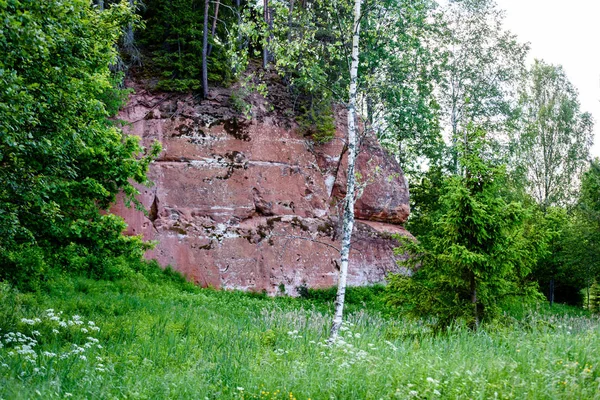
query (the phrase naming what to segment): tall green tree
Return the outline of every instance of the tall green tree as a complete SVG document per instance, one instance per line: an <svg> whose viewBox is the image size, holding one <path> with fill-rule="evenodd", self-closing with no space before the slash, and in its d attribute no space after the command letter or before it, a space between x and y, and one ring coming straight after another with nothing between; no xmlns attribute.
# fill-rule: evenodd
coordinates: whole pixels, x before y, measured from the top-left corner
<svg viewBox="0 0 600 400"><path fill-rule="evenodd" d="M419 238L419 242L405 241L401 251L408 250L411 257L406 263L413 275L392 275L389 280L389 301L405 313L415 317L432 316L437 318L439 327L444 327L459 319L465 320L475 330L483 320L493 319L499 312L498 303L510 296L531 296L536 292L526 279L544 247L544 238L536 237L527 224L528 211L519 203L507 202L501 194L505 176L504 167L493 165L482 158L483 147L480 133L471 132L468 138L469 148L461 150L464 175L456 175L446 178L440 203L439 219L433 224L433 230Z"/></svg>
<svg viewBox="0 0 600 400"><path fill-rule="evenodd" d="M0 83L0 279L9 279L17 282L34 281L50 268L55 267L99 275L118 270L129 260L139 260L146 247L138 237L125 237L120 234L125 227L123 220L105 212L120 190L131 200L137 192L130 182L146 183L145 173L151 157L140 157L142 150L134 137L126 136L109 121L107 107L116 101L109 66L115 59L115 45L127 24L132 21L132 14L126 2L115 4L103 11L96 9L88 0L58 1L15 0L0 2Z"/></svg>
<svg viewBox="0 0 600 400"><path fill-rule="evenodd" d="M540 60L536 60L528 73L526 83L521 91L521 104L523 125L515 137L516 161L524 170L526 187L544 211L551 206L572 204L576 199L576 194L579 184L579 179L586 165L593 136L593 121L591 115L580 110L577 91L568 79L562 67L548 64Z"/></svg>
<svg viewBox="0 0 600 400"><path fill-rule="evenodd" d="M484 129L488 137L496 147L496 152L501 151L501 145L507 141L507 135L510 130L517 102L516 89L525 70L524 60L529 46L518 42L516 36L503 27L504 14L493 0L464 0L449 3L443 13L447 28L447 33L442 39L448 55L447 63L443 73L442 84L438 86L438 95L442 110L441 115L443 124L451 138L452 170L458 172L459 168L458 161L460 157L457 144L467 140L468 127L472 125Z"/></svg>
<svg viewBox="0 0 600 400"><path fill-rule="evenodd" d="M596 158L595 160L591 161L587 170L582 176L580 193L575 214L577 231L572 243L569 262L576 266L576 270L579 276L582 276L586 291L586 305L589 310L591 308L590 299L590 289L592 285L600 279L600 228L600 159Z"/></svg>
<svg viewBox="0 0 600 400"><path fill-rule="evenodd" d="M428 162L434 164L443 157L444 145L440 128L440 106L434 92L436 85L440 83L445 58L444 49L440 47L438 38L443 34L442 16L434 1L381 1L372 3L363 36L364 56L361 72L366 76L363 90L362 102L367 121L375 129L379 139L396 157L407 176L411 178L421 172L421 163Z"/></svg>

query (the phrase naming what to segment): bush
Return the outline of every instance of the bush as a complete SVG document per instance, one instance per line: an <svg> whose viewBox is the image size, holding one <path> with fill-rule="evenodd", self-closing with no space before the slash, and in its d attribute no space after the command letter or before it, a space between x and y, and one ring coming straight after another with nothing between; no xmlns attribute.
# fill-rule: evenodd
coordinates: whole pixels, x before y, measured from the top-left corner
<svg viewBox="0 0 600 400"><path fill-rule="evenodd" d="M411 257L405 264L412 271L412 276L394 275L390 277L387 297L388 303L402 313L416 318L433 317L437 319L437 329L444 329L460 319L475 330L481 321L492 320L500 314L498 303L509 297L538 297L539 293L533 285L529 283L528 276L541 254L545 252L545 235L530 231L527 221L529 214L519 203L504 201L501 190L505 177L503 168L486 162L481 155L484 144L479 132L475 132L469 149L461 161L465 173L446 178L440 204L439 219L432 224L433 229L417 242L400 237L405 245L397 250L403 253L408 251Z"/></svg>
<svg viewBox="0 0 600 400"><path fill-rule="evenodd" d="M349 311L356 311L362 309L367 309L371 311L379 311L386 314L391 310L387 307L385 297L386 289L384 285L373 285L371 286L362 286L348 287L346 291L345 300L345 305ZM332 305L335 301L337 293L337 288L333 287L325 289L315 289L304 286L299 286L296 289L300 297L315 304Z"/></svg>
<svg viewBox="0 0 600 400"><path fill-rule="evenodd" d="M125 225L121 218L100 212L108 209L118 193L122 191L130 202L138 192L131 182L147 183L146 174L148 165L159 150L157 145L142 156L143 151L136 138L125 135L109 121L110 114L117 111L125 94L115 86L117 77L111 74L109 67L116 59L115 45L122 32L122 27L135 19L125 2L114 4L107 10L99 13L88 0L53 1L0 2L0 52L3 56L0 71L0 260L0 279L6 279L23 290L31 290L54 269L99 277L122 276L129 261L139 258L147 246L138 238L128 238L121 235Z"/></svg>
<svg viewBox="0 0 600 400"><path fill-rule="evenodd" d="M335 136L335 120L332 109L331 104L327 103L318 107L312 106L306 110L296 119L299 125L300 133L304 136L311 136L314 142L318 144L324 144L330 142Z"/></svg>

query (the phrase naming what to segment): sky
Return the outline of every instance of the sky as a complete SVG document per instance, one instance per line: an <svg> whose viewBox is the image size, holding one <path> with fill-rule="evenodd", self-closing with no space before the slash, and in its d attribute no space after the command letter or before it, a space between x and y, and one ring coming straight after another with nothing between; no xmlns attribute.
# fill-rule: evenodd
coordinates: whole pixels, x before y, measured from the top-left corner
<svg viewBox="0 0 600 400"><path fill-rule="evenodd" d="M530 53L528 62L531 64L535 58L542 59L549 63L562 65L569 79L578 90L582 111L590 112L594 117L596 124L594 129L595 143L591 151L592 156L600 158L600 0L496 0L498 7L506 11L505 28L518 35L520 42L530 42Z"/></svg>

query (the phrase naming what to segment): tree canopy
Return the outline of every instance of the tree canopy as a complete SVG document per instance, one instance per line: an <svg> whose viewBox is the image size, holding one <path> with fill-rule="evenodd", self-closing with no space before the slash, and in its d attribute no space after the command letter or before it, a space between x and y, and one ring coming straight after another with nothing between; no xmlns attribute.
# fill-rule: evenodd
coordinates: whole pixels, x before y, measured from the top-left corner
<svg viewBox="0 0 600 400"><path fill-rule="evenodd" d="M59 1L1 1L0 3L0 108L0 279L30 281L46 272L49 265L100 275L118 270L122 261L139 258L146 247L139 238L121 236L125 225L121 218L100 211L107 209L119 191L123 191L131 201L136 192L130 181L146 182L145 172L152 157L140 157L142 150L134 137L126 136L108 119L112 103L120 101L120 92L114 88L109 67L116 57L115 45L121 35L123 25L134 19L127 3L119 3L102 12L92 8L87 0Z"/></svg>

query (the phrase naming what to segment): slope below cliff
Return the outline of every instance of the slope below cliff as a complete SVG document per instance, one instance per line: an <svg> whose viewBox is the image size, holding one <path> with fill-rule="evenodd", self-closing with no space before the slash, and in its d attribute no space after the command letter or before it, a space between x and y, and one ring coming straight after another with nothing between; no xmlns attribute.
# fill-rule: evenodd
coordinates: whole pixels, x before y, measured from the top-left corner
<svg viewBox="0 0 600 400"><path fill-rule="evenodd" d="M163 145L163 152L150 168L149 176L155 185L149 188L141 187L139 199L148 211L148 215L117 203L112 210L127 220L129 234L141 234L147 240L156 240L159 244L146 255L165 265L169 264L199 285L294 294L297 286L326 287L336 285L339 239L340 201L345 191L345 159L344 155L345 115L338 111L336 138L327 144L319 146L298 134L292 119L284 117L286 101L273 90L267 103L262 99L252 101L252 119L246 119L230 106L232 89L215 89L207 100L199 100L191 95L149 92L137 86L118 118L129 123L123 129L129 134L139 136L146 147L156 139ZM388 272L398 270L393 250L397 244L391 234L410 235L402 226L409 213L408 192L401 169L371 136L362 137L358 163L362 194L355 207L357 221L355 230L348 281L349 285L363 285L382 281Z"/></svg>

